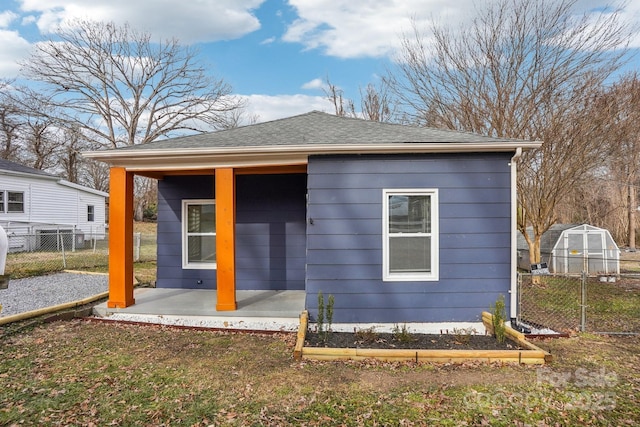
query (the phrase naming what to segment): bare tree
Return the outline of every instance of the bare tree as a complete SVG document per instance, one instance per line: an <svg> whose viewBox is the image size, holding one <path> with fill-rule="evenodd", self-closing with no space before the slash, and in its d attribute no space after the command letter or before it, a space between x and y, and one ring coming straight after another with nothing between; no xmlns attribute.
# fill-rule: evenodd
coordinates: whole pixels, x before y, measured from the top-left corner
<svg viewBox="0 0 640 427"><path fill-rule="evenodd" d="M618 10L605 9L580 16L575 13L576 0L499 0L482 4L473 21L467 26L454 28L434 23L425 37L422 31L414 26L414 34L404 37L397 69L387 79L411 119L420 124L474 132L493 136L545 141L541 149L525 153L521 158L518 185L520 205L518 227L528 241L532 264L540 261L540 237L556 220L556 206L582 178L584 174L599 164L601 148L588 137L600 123L591 123L585 115L593 102L592 97L606 79L623 65L632 31ZM527 233L527 225L534 231Z"/></svg>
<svg viewBox="0 0 640 427"><path fill-rule="evenodd" d="M259 122L260 116L257 114L249 114L246 109L240 108L228 113L220 125L220 129L230 129L245 125L249 125L254 124Z"/></svg>
<svg viewBox="0 0 640 427"><path fill-rule="evenodd" d="M640 79L637 73L633 73L624 76L607 89L599 96L597 108L593 115L605 121L607 126L603 128L599 140L610 148L610 154L606 163L608 179L623 190L624 196L618 204L625 209L626 235L626 242L630 249L636 249L636 214L638 206L637 199L637 189L640 183Z"/></svg>
<svg viewBox="0 0 640 427"><path fill-rule="evenodd" d="M51 123L46 120L28 120L25 127L24 138L27 148L29 166L41 170L45 170L55 165L55 160L53 156L58 148L63 144L55 140L55 136L51 129Z"/></svg>
<svg viewBox="0 0 640 427"><path fill-rule="evenodd" d="M15 161L20 157L19 132L22 122L19 116L17 108L13 100L7 95L10 90L11 83L7 81L0 81L0 158Z"/></svg>
<svg viewBox="0 0 640 427"><path fill-rule="evenodd" d="M21 133L20 131L24 153L23 163L36 169L57 172L53 170L57 165L57 154L65 142L63 136L63 130L52 106L35 91L22 87L15 95L14 99L22 106L20 112L23 122Z"/></svg>
<svg viewBox="0 0 640 427"><path fill-rule="evenodd" d="M343 90L331 82L328 75L325 80L325 86L323 89L326 99L333 104L336 116L343 117L356 117L354 102L350 99L345 99Z"/></svg>
<svg viewBox="0 0 640 427"><path fill-rule="evenodd" d="M366 120L382 122L389 122L393 119L395 112L394 102L389 88L386 81L382 81L378 87L371 83L368 84L364 90L360 87L360 106L361 112L357 113L354 100L344 97L344 91L332 83L327 76L325 83L324 91L326 99L333 104L336 116L347 117L362 118Z"/></svg>
<svg viewBox="0 0 640 427"><path fill-rule="evenodd" d="M389 122L393 120L395 113L395 107L390 90L386 81L382 81L378 87L371 83L368 84L364 91L360 89L361 104L362 118L373 121L382 122Z"/></svg>
<svg viewBox="0 0 640 427"><path fill-rule="evenodd" d="M146 143L170 134L180 132L212 130L226 123L226 115L242 106L241 100L231 95L231 87L221 79L210 77L205 67L196 61L196 52L173 39L162 42L153 42L150 34L134 30L127 24L120 26L110 23L77 20L67 27L58 29L54 39L35 45L35 50L29 59L23 63L23 70L28 77L44 84L47 99L61 112L60 118L65 122L79 127L90 138L110 147L127 146Z"/></svg>
<svg viewBox="0 0 640 427"><path fill-rule="evenodd" d="M100 191L109 192L109 180L110 172L109 168L105 163L99 162L89 159L85 159L85 164L80 172L79 183Z"/></svg>
<svg viewBox="0 0 640 427"><path fill-rule="evenodd" d="M77 127L72 127L64 130L64 134L65 144L58 154L57 159L66 179L71 182L80 184L82 179L81 175L81 171L88 161L82 158L80 154L81 151L92 148L88 140Z"/></svg>

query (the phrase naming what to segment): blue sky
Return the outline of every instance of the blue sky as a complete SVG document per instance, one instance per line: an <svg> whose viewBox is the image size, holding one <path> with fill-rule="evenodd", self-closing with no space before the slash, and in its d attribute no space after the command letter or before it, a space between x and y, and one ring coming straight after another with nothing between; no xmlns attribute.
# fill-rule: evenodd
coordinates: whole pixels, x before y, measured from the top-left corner
<svg viewBox="0 0 640 427"><path fill-rule="evenodd" d="M248 98L250 112L263 121L314 110L333 111L324 97L321 84L327 76L351 98L359 99L358 90L371 82L375 83L391 63L403 33L411 30L411 19L424 28L434 18L455 25L470 18L475 0L170 0L0 0L0 78L13 78L19 73L16 61L26 56L32 44L50 35L60 23L76 18L85 18L122 23L126 22L159 38L175 37L184 43L198 46L203 61L210 65L214 74L232 84L234 93ZM628 1L623 13L627 19L640 24L640 0ZM604 2L597 0L578 0L576 7L581 10L597 9ZM640 47L640 37L633 42L633 47Z"/></svg>

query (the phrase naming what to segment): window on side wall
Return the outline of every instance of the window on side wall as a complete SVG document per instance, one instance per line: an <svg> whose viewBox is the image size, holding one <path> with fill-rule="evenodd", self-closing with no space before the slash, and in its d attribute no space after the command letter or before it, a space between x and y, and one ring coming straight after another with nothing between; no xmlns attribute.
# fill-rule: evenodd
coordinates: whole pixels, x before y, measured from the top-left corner
<svg viewBox="0 0 640 427"><path fill-rule="evenodd" d="M216 235L215 212L215 200L183 200L182 205L182 266L186 269L212 269L216 268Z"/></svg>
<svg viewBox="0 0 640 427"><path fill-rule="evenodd" d="M24 212L24 192L15 192L7 191L7 212L15 212L20 213Z"/></svg>
<svg viewBox="0 0 640 427"><path fill-rule="evenodd" d="M94 205L88 205L87 208L87 221L90 222L94 222L95 216L95 210Z"/></svg>
<svg viewBox="0 0 640 427"><path fill-rule="evenodd" d="M383 191L383 281L438 281L438 191L434 189L395 189Z"/></svg>

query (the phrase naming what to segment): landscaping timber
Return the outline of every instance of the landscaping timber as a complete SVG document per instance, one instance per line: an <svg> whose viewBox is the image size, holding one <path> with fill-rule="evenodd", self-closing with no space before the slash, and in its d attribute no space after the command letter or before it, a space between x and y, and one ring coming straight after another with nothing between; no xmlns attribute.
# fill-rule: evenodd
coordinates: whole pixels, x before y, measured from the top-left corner
<svg viewBox="0 0 640 427"><path fill-rule="evenodd" d="M507 338L521 348L510 350L448 349L390 349L356 348L311 347L304 345L308 326L308 314L305 310L300 317L300 326L298 332L296 345L294 351L294 357L298 360L302 359L317 360L358 360L373 359L383 361L412 361L419 362L460 363L469 361L498 362L529 364L543 364L551 362L552 358L549 353L527 341L523 335L507 326ZM490 334L492 331L487 324L491 325L491 313L482 313L482 319Z"/></svg>

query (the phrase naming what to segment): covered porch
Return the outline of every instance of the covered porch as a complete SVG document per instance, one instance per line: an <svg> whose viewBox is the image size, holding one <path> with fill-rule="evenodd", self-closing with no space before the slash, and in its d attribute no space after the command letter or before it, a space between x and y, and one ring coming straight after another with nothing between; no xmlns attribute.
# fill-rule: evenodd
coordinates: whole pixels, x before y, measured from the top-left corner
<svg viewBox="0 0 640 427"><path fill-rule="evenodd" d="M220 315L225 312L231 312L229 316L268 317L275 311L288 310L273 301L281 301L281 291L274 291L273 295L266 293L264 282L271 281L285 283L279 290L293 291L288 286L290 270L283 270L270 254L289 256L286 252L286 237L281 234L288 224L284 210L277 213L279 223L275 226L266 219L256 220L246 216L266 213L247 205L245 195L238 220L238 179L245 183L240 189L260 186L255 182L265 182L264 176L306 176L306 165L283 165L285 166L186 169L179 167L168 170L141 170L137 168L111 167L110 199L109 298L106 304L109 313L152 314L159 312L174 315ZM173 186L181 191L209 189L214 193L206 196L215 206L215 268L187 268L172 263L180 263L180 254L169 253L181 237L175 234L182 218L174 212L175 206L164 206L167 219L162 222L164 247L162 261L157 264L164 269L162 277L159 270L158 275L163 281L153 293L169 295L166 291L175 291L171 303L164 297L154 298L151 306L146 292L137 291L134 297L132 248L133 210L133 175L140 175L166 182L175 183L177 178L194 178L200 180L187 183L186 187ZM259 226L270 230L268 253L254 253L261 247L247 237ZM298 317L304 306L304 291L296 292L302 305L283 317ZM257 266L267 266L268 278L248 276L247 269L255 273ZM303 212L298 220L304 228L304 197L298 197ZM298 291L303 287L304 275L296 282ZM181 199L201 199L205 196L186 196L182 194ZM182 277L174 271L191 271ZM138 294L147 296L145 301L138 301ZM201 309L204 313L192 313L192 308ZM251 257L246 256L247 246L252 250ZM246 177L254 177L252 183L247 184ZM173 268L172 274L166 274L167 268ZM198 287L211 287L214 282L213 289L198 289ZM239 289L238 270L242 282ZM161 221L159 214L158 226L159 234ZM260 198L254 194L251 201ZM289 250L295 254L305 252ZM287 268L288 257L283 263ZM240 251L240 267L237 259ZM193 301L188 301L191 294ZM148 308L151 312L143 312Z"/></svg>
<svg viewBox="0 0 640 427"><path fill-rule="evenodd" d="M106 302L94 307L94 314L113 320L181 326L226 329L285 331L295 331L299 324L299 317L305 307L305 291L291 290L282 291L260 290L240 290L236 292L237 309L233 311L217 311L217 290L189 289L180 289L136 288L134 292L135 304L124 308L112 307Z"/></svg>

